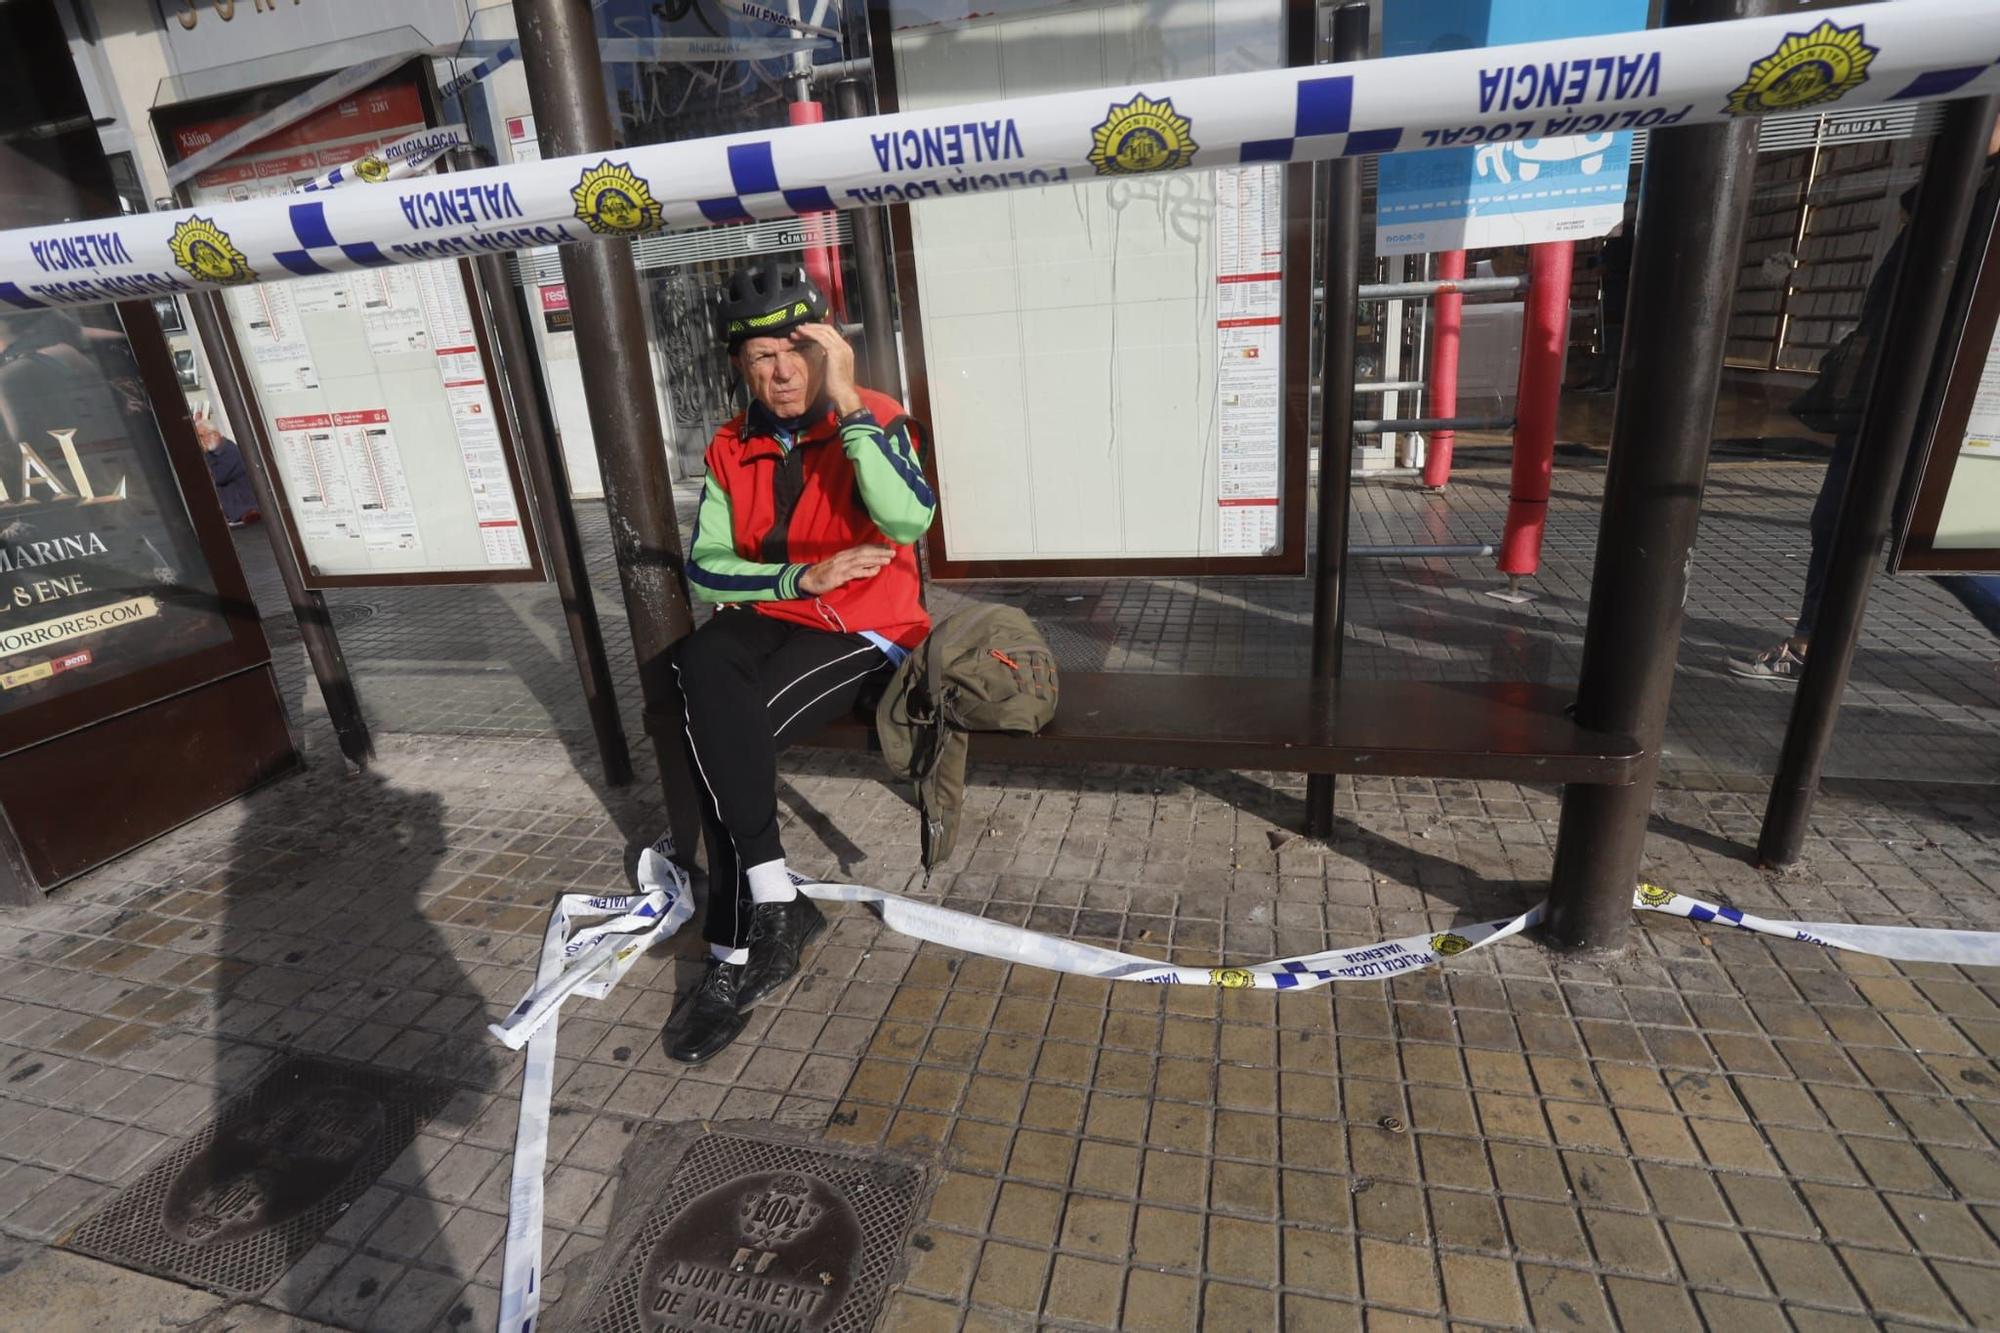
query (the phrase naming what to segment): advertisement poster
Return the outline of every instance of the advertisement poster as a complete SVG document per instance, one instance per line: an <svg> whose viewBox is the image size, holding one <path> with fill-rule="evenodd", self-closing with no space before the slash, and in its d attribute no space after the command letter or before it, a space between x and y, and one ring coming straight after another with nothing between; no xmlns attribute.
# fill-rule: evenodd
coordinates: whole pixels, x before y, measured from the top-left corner
<svg viewBox="0 0 2000 1333"><path fill-rule="evenodd" d="M43 310L0 314L0 533L0 717L74 690L230 642L228 622L203 560L130 347L112 306L73 311Z"/></svg>
<svg viewBox="0 0 2000 1333"><path fill-rule="evenodd" d="M311 581L370 581L379 576L530 573L534 560L462 265L456 260L241 285L223 293L235 340L252 378L285 499ZM340 100L195 175L188 194L195 205L291 192L336 165L348 164L425 125L425 111L415 80L397 76ZM195 119L167 127L172 152L185 158L248 118L196 112ZM383 188L362 182L348 189Z"/></svg>
<svg viewBox="0 0 2000 1333"><path fill-rule="evenodd" d="M1623 219L1631 157L1630 132L1534 139L1482 135L1484 141L1380 158L1376 252L1389 255L1510 246L1604 236ZM1383 13L1382 55L1387 57L1631 31L1647 27L1647 0L1427 0L1386 6Z"/></svg>
<svg viewBox="0 0 2000 1333"><path fill-rule="evenodd" d="M565 283L544 284L538 288L540 305L547 331L551 333L571 331L575 325Z"/></svg>

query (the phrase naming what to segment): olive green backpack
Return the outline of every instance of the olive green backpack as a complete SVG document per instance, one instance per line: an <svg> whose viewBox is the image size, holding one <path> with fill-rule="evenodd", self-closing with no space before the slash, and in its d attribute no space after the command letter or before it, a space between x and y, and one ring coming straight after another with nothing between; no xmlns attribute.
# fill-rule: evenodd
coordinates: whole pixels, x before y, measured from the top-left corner
<svg viewBox="0 0 2000 1333"><path fill-rule="evenodd" d="M899 666L877 707L876 722L884 756L897 778L912 782L922 821L922 860L927 871L949 858L955 842L963 797L970 731L993 731L1035 735L1054 718L1058 699L1058 667L1045 639L1023 612L1010 606L984 605L955 612L938 621L928 636Z"/></svg>

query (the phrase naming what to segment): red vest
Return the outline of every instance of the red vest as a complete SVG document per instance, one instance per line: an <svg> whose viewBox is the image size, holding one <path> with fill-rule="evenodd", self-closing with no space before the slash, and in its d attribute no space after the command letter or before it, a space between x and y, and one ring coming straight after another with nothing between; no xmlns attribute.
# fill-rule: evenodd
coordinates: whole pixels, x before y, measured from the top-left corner
<svg viewBox="0 0 2000 1333"><path fill-rule="evenodd" d="M853 466L845 452L836 415L832 410L803 429L792 447L803 479L784 531L783 554L779 557L768 542L780 507L775 485L787 461L785 448L771 435L754 433L745 413L718 429L707 451L706 466L729 497L735 551L746 560L813 564L859 544L890 544L873 522L864 506ZM822 596L750 603L753 609L772 618L836 632L875 632L906 648L915 647L929 631L930 620L920 600L921 580L914 547L898 547L893 560L873 577L850 582ZM905 413L894 398L863 388L858 393L878 424L884 426Z"/></svg>

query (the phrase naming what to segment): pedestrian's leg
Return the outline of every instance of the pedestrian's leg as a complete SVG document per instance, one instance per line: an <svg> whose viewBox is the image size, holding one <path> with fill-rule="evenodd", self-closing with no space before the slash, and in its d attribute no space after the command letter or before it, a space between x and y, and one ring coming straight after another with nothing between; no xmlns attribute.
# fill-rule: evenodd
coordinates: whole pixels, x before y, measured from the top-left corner
<svg viewBox="0 0 2000 1333"><path fill-rule="evenodd" d="M746 804L755 818L755 787L761 755L765 800L775 807L775 756L761 679L764 662L786 639L786 628L750 611L723 611L678 646L675 662L686 707L687 731L704 804L704 837L708 853L709 889L703 924L712 959L701 981L668 1020L662 1034L667 1056L682 1063L702 1063L727 1047L746 1025L739 1000L743 971L749 956L750 904L744 872L745 859L732 822Z"/></svg>
<svg viewBox="0 0 2000 1333"><path fill-rule="evenodd" d="M880 649L862 637L800 628L766 664L767 712L775 748L782 749L853 709L858 693L869 678L887 671L890 663ZM797 892L775 834L775 764L771 785L773 808L769 842L758 839L758 855L770 854L770 860L754 860L741 830L737 838L747 866L746 876L754 904L751 910L750 955L744 970L740 1000L747 1006L771 993L797 973L805 947L824 929L825 919L813 903Z"/></svg>
<svg viewBox="0 0 2000 1333"><path fill-rule="evenodd" d="M709 861L709 895L703 931L718 957L741 964L747 942L749 901L743 871L764 858L775 843L775 754L762 682L767 662L788 639L788 627L747 610L721 611L679 647L675 663L686 709L686 729L704 807L704 832Z"/></svg>
<svg viewBox="0 0 2000 1333"><path fill-rule="evenodd" d="M1856 435L1849 430L1838 435L1809 520L1810 546L1805 589L1794 631L1795 646L1802 652L1813 631L1825 586L1833 541L1856 446Z"/></svg>

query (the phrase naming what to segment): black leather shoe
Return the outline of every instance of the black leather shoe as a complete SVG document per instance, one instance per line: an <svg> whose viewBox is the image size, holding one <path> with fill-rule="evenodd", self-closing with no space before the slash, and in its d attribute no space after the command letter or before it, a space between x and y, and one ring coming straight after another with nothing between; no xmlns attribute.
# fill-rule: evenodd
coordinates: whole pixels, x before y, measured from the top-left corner
<svg viewBox="0 0 2000 1333"><path fill-rule="evenodd" d="M706 973L688 997L674 1011L662 1029L663 1046L669 1059L690 1065L703 1063L725 1049L741 1032L748 1021L739 1008L738 998L745 967L711 959Z"/></svg>
<svg viewBox="0 0 2000 1333"><path fill-rule="evenodd" d="M772 993L797 973L804 948L826 928L826 918L809 898L802 894L787 902L760 904L753 907L748 962L744 965L737 1002L746 1008Z"/></svg>

